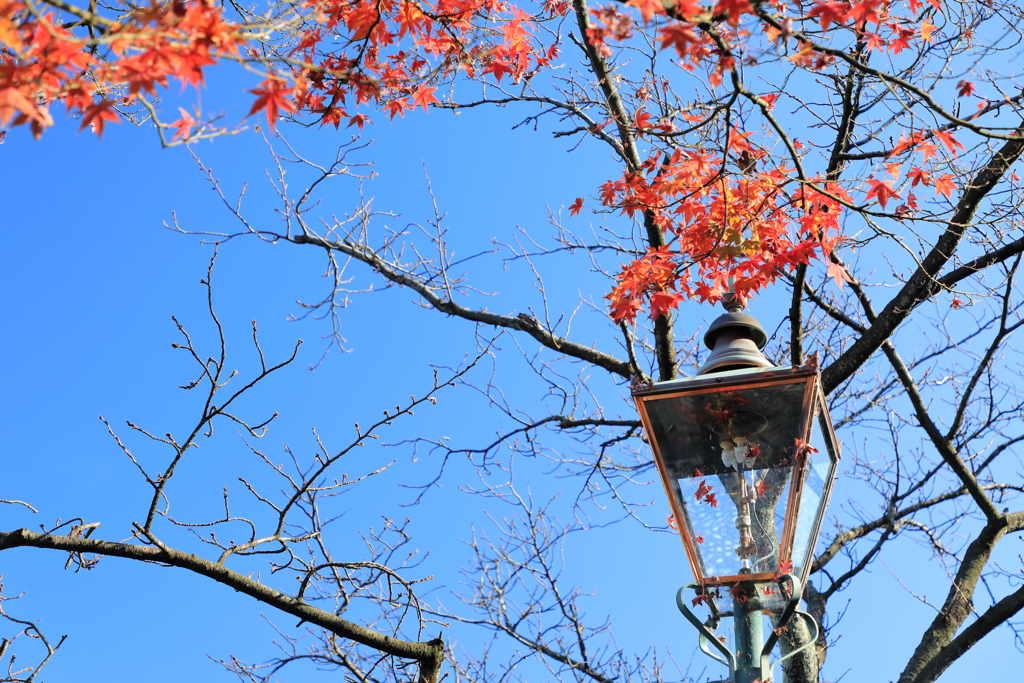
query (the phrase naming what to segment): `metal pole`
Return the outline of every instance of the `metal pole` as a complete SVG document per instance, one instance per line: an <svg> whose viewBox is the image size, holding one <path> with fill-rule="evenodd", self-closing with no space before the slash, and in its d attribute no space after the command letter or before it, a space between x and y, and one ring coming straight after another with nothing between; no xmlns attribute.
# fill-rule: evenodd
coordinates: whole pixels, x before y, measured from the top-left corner
<svg viewBox="0 0 1024 683"><path fill-rule="evenodd" d="M768 673L762 670L762 651L764 644L762 609L755 583L741 583L734 592L734 601L733 605L736 653L737 659L734 683L767 683Z"/></svg>

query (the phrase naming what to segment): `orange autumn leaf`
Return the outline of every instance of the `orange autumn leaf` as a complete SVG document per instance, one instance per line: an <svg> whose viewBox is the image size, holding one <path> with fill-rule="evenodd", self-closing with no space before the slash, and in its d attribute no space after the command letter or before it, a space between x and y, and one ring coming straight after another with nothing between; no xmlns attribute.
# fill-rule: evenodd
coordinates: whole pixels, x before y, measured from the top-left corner
<svg viewBox="0 0 1024 683"><path fill-rule="evenodd" d="M870 200L875 197L883 210L890 198L899 199L900 195L896 190L892 188L889 182L872 179L868 181L872 188L866 193L866 199Z"/></svg>
<svg viewBox="0 0 1024 683"><path fill-rule="evenodd" d="M292 88L285 80L274 77L269 77L262 82L258 88L247 91L258 96L253 104L248 115L264 111L271 130L275 129L276 122L281 112L293 113L295 109L292 99Z"/></svg>
<svg viewBox="0 0 1024 683"><path fill-rule="evenodd" d="M836 285L841 289L843 289L843 283L853 281L845 267L835 262L829 262L827 269L827 277L830 277L834 279Z"/></svg>
<svg viewBox="0 0 1024 683"><path fill-rule="evenodd" d="M920 26L920 32L921 38L925 43L933 43L932 34L937 27L932 23L928 17L925 17Z"/></svg>
<svg viewBox="0 0 1024 683"><path fill-rule="evenodd" d="M907 174L908 179L912 180L911 188L919 184L929 185L931 184L930 175L928 172L919 168L915 167Z"/></svg>
<svg viewBox="0 0 1024 683"><path fill-rule="evenodd" d="M665 15L665 10L661 0L628 0L627 5L639 9L643 21L646 25L653 19L654 15Z"/></svg>
<svg viewBox="0 0 1024 683"><path fill-rule="evenodd" d="M101 138L106 121L120 122L119 117L116 112L112 109L113 105L110 101L104 100L88 108L83 115L82 122L79 130L84 130L87 126Z"/></svg>
<svg viewBox="0 0 1024 683"><path fill-rule="evenodd" d="M428 111L428 105L439 101L432 93L438 89L434 87L428 87L424 85L418 88L413 97L414 107L421 105L424 111Z"/></svg>
<svg viewBox="0 0 1024 683"><path fill-rule="evenodd" d="M175 140L182 138L187 140L191 133L191 129L195 126L196 122L194 118L183 108L179 108L182 117L178 120L167 125L169 127L175 129L176 133L172 139Z"/></svg>
<svg viewBox="0 0 1024 683"><path fill-rule="evenodd" d="M43 108L39 107L22 92L18 87L11 86L0 89L0 126L5 126L15 116L20 113L30 118L49 125L53 121Z"/></svg>
<svg viewBox="0 0 1024 683"><path fill-rule="evenodd" d="M955 139L950 131L937 129L933 131L934 137L940 141L947 149L951 153L955 156L957 156L959 150L965 150L965 147Z"/></svg>
<svg viewBox="0 0 1024 683"><path fill-rule="evenodd" d="M834 23L840 25L846 22L850 15L849 4L845 2L824 2L817 0L815 6L807 12L807 17L812 18L817 18L823 31L828 31L830 25Z"/></svg>
<svg viewBox="0 0 1024 683"><path fill-rule="evenodd" d="M933 179L933 182L936 194L940 194L950 198L951 192L957 189L953 174L943 174L945 175Z"/></svg>

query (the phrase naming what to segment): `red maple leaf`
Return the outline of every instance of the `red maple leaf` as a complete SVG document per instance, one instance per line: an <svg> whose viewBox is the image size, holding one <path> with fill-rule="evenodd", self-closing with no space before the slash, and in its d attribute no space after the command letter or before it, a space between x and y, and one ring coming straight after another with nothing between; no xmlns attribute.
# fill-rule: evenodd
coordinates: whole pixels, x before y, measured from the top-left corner
<svg viewBox="0 0 1024 683"><path fill-rule="evenodd" d="M910 40L915 34L915 32L909 29L899 29L898 36L890 45L888 49L895 54L899 54L901 51L910 47Z"/></svg>
<svg viewBox="0 0 1024 683"><path fill-rule="evenodd" d="M483 70L483 74L493 74L498 82L501 82L503 75L514 73L514 69L508 61L500 58L493 58Z"/></svg>
<svg viewBox="0 0 1024 683"><path fill-rule="evenodd" d="M41 107L37 107L34 102L17 88L12 86L0 88L0 126L6 125L15 115L20 113L34 120L48 122L43 125L52 125L52 120L46 110Z"/></svg>
<svg viewBox="0 0 1024 683"><path fill-rule="evenodd" d="M215 64L217 61L207 55L196 52L184 52L176 55L177 67L175 72L175 76L182 81L182 91L189 83L197 88L203 83L203 77L202 68L205 66Z"/></svg>
<svg viewBox="0 0 1024 683"><path fill-rule="evenodd" d="M113 103L107 100L103 100L88 108L84 113L80 130L90 126L93 131L100 137L104 129L105 122L110 121L119 122L119 118L116 112L112 110Z"/></svg>
<svg viewBox="0 0 1024 683"><path fill-rule="evenodd" d="M436 91L438 88L421 85L413 95L414 108L417 106L422 106L425 111L428 111L428 105L439 101L432 93Z"/></svg>
<svg viewBox="0 0 1024 683"><path fill-rule="evenodd" d="M712 506L712 507L717 508L718 506L718 501L715 493L709 493L703 500Z"/></svg>
<svg viewBox="0 0 1024 683"><path fill-rule="evenodd" d="M705 537L702 535L700 535L695 538L695 540L698 544L702 544L705 540Z"/></svg>
<svg viewBox="0 0 1024 683"><path fill-rule="evenodd" d="M611 306L611 316L614 321L633 321L642 308L641 302L634 298L613 298Z"/></svg>
<svg viewBox="0 0 1024 683"><path fill-rule="evenodd" d="M930 175L928 172L916 167L907 174L908 179L912 179L912 183L911 187L915 187L919 183L926 185L926 186L931 184Z"/></svg>
<svg viewBox="0 0 1024 683"><path fill-rule="evenodd" d="M653 124L651 122L652 116L649 112L641 111L635 115L635 127L640 130L652 128Z"/></svg>
<svg viewBox="0 0 1024 683"><path fill-rule="evenodd" d="M863 36L868 47L869 52L876 49L881 50L889 45L889 42L876 33L865 33Z"/></svg>
<svg viewBox="0 0 1024 683"><path fill-rule="evenodd" d="M707 484L705 480L701 480L698 484L698 489L694 494L694 498L698 500L702 499L707 495L711 493L713 487Z"/></svg>
<svg viewBox="0 0 1024 683"><path fill-rule="evenodd" d="M725 15L728 22L734 26L738 24L744 14L754 14L754 9L748 0L719 0L712 13L717 16L721 15Z"/></svg>
<svg viewBox="0 0 1024 683"><path fill-rule="evenodd" d="M848 18L850 13L848 3L844 2L819 2L807 13L808 18L818 17L823 31L827 31L832 22L840 26Z"/></svg>
<svg viewBox="0 0 1024 683"><path fill-rule="evenodd" d="M583 199L579 196L575 201L570 207L570 216L574 216L579 213L583 206Z"/></svg>
<svg viewBox="0 0 1024 683"><path fill-rule="evenodd" d="M836 284L840 289L844 288L843 282L851 282L853 281L845 267L835 262L829 262L827 269L827 277L831 277L834 278Z"/></svg>
<svg viewBox="0 0 1024 683"><path fill-rule="evenodd" d="M663 315L666 315L672 310L678 307L678 304L686 298L679 293L665 292L658 292L650 295L650 318L655 319Z"/></svg>
<svg viewBox="0 0 1024 683"><path fill-rule="evenodd" d="M853 4L850 9L849 15L857 24L872 22L879 25L881 19L875 7L883 4L882 0L865 0L865 1Z"/></svg>
<svg viewBox="0 0 1024 683"><path fill-rule="evenodd" d="M396 97L387 101L388 112L392 120L397 116L404 118L404 111L413 109L414 107L407 98Z"/></svg>
<svg viewBox="0 0 1024 683"><path fill-rule="evenodd" d="M919 131L911 133L908 138L905 134L901 133L900 138L893 150L888 156L891 157L896 156L920 143L923 138L923 133Z"/></svg>
<svg viewBox="0 0 1024 683"><path fill-rule="evenodd" d="M195 125L195 120L185 109L179 108L182 118L169 124L168 127L173 128L177 131L172 140L176 140L180 137L187 140L191 134L191 130Z"/></svg>
<svg viewBox="0 0 1024 683"><path fill-rule="evenodd" d="M874 179L868 181L872 186L865 197L868 201L873 197L877 198L880 206L884 209L889 198L894 198L899 199L900 195L894 190L888 182L879 181Z"/></svg>
<svg viewBox="0 0 1024 683"><path fill-rule="evenodd" d="M765 479L761 479L755 487L756 494L760 496L764 496L767 490L767 483Z"/></svg>
<svg viewBox="0 0 1024 683"><path fill-rule="evenodd" d="M258 96L247 116L262 110L265 111L266 117L271 130L275 129L276 122L280 112L286 112L291 113L295 111L292 96L293 88L285 80L275 77L270 77L263 81L258 89L246 91Z"/></svg>
<svg viewBox="0 0 1024 683"><path fill-rule="evenodd" d="M370 121L368 116L361 114L357 114L352 116L347 127L350 127L356 124L361 131L366 123Z"/></svg>
<svg viewBox="0 0 1024 683"><path fill-rule="evenodd" d="M972 82L964 80L960 80L956 85L958 91L957 95L961 97L973 95L975 90L975 84Z"/></svg>
<svg viewBox="0 0 1024 683"><path fill-rule="evenodd" d="M920 29L921 38L925 43L933 43L932 34L937 27L931 23L929 18L927 17L921 22Z"/></svg>
<svg viewBox="0 0 1024 683"><path fill-rule="evenodd" d="M933 132L935 137L947 148L947 150L955 156L957 156L957 149L965 150L964 146L956 140L948 130L941 130L935 129Z"/></svg>
<svg viewBox="0 0 1024 683"><path fill-rule="evenodd" d="M936 193L950 198L952 191L957 189L957 186L953 179L955 177L951 174L945 174L942 176L934 179L934 185Z"/></svg>
<svg viewBox="0 0 1024 683"><path fill-rule="evenodd" d="M924 141L920 143L920 149L924 156L923 162L927 163L930 158L937 155L937 148L934 144L929 141Z"/></svg>
<svg viewBox="0 0 1024 683"><path fill-rule="evenodd" d="M635 7L640 10L641 16L643 20L644 24L648 24L655 14L661 15L665 15L665 10L661 0L629 0L626 4L629 6Z"/></svg>
<svg viewBox="0 0 1024 683"><path fill-rule="evenodd" d="M692 27L679 23L674 23L666 27L660 29L660 35L658 39L663 43L661 49L665 49L670 46L674 46L679 57L685 57L691 44L699 44L703 42L702 38L697 36Z"/></svg>

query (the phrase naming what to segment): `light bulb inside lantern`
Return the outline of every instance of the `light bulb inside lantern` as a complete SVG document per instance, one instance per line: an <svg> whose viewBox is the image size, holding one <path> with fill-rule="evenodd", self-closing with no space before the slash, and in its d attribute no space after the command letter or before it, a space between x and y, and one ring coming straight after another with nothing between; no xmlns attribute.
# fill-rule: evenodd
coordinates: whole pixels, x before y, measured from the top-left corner
<svg viewBox="0 0 1024 683"><path fill-rule="evenodd" d="M720 443L723 452L722 456L723 466L735 468L736 466L736 462L734 454L735 443L731 440L728 439Z"/></svg>

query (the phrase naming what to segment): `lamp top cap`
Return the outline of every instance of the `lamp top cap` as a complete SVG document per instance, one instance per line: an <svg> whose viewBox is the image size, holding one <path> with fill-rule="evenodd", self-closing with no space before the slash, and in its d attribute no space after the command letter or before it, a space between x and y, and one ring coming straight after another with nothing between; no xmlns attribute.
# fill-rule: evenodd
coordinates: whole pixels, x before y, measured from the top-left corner
<svg viewBox="0 0 1024 683"><path fill-rule="evenodd" d="M744 298L731 293L723 296L722 303L727 312L715 320L704 335L704 342L708 349L714 349L718 337L726 328L737 328L745 332L759 349L763 349L767 343L768 336L755 317L743 312L746 303Z"/></svg>

